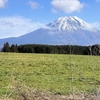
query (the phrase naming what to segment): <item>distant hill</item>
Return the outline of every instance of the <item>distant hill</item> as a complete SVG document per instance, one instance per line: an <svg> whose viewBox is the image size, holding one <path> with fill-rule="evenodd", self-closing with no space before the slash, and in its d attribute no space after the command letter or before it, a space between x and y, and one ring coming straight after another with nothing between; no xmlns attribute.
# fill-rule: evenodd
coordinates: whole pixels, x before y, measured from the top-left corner
<svg viewBox="0 0 100 100"><path fill-rule="evenodd" d="M70 16L66 17L61 17L54 21L48 24L44 27L38 29L34 31L27 34L23 35L19 37L0 39L0 47L2 47L5 42L9 42L9 44L19 44L17 45L24 44L43 44L60 45L69 45L67 44L76 45L85 45L83 46L89 45L100 44L100 31L97 29L93 27L92 26L91 24L87 23L81 19L75 16Z"/></svg>

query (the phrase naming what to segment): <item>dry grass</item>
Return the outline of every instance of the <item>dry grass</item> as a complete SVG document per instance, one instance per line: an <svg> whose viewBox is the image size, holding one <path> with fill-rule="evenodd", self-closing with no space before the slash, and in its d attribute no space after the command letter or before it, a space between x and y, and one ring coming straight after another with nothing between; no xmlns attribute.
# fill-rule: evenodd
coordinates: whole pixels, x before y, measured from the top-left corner
<svg viewBox="0 0 100 100"><path fill-rule="evenodd" d="M14 88L13 86L11 87L12 91L10 94L15 96L10 98L10 95L4 98L0 99L1 100L100 100L100 90L98 90L98 94L96 94L98 95L85 93L81 92L83 93L78 93L73 95L73 94L66 95L54 94L50 92L36 90L30 89L32 88L27 87L24 85L22 85L18 83L14 84L15 86Z"/></svg>

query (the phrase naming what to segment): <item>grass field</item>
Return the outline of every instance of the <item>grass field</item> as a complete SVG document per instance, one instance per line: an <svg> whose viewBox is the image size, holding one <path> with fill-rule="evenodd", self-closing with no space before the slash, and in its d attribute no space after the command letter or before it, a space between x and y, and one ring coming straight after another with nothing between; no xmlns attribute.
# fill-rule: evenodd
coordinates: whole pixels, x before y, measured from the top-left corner
<svg viewBox="0 0 100 100"><path fill-rule="evenodd" d="M38 54L12 53L0 53L0 96L3 96L10 93L11 92L10 87L8 90L8 87L15 85L18 83L21 85L23 85L23 84L27 87L29 87L34 90L45 91L51 92L55 94L64 94L62 95L69 94L75 92L79 92L94 93L100 89L100 56L92 56L74 55L70 55L52 54Z"/></svg>

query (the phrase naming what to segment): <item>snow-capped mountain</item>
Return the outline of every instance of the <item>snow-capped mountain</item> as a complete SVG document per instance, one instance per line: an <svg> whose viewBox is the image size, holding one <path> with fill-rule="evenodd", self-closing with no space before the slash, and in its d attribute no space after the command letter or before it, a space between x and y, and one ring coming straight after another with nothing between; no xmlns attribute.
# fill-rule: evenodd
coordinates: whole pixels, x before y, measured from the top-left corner
<svg viewBox="0 0 100 100"><path fill-rule="evenodd" d="M61 17L56 20L53 22L47 25L48 26L52 27L53 28L58 29L60 31L67 31L71 32L75 30L88 30L93 31L94 29L92 26L81 19L75 16L71 17L70 16L68 17Z"/></svg>
<svg viewBox="0 0 100 100"><path fill-rule="evenodd" d="M76 45L87 45L100 44L100 31L92 26L91 24L87 23L81 19L75 16L70 16L68 17L61 17L54 21L48 24L44 27L42 27L32 32L21 36L16 38L12 38L0 39L0 45L3 45L5 42L9 42L11 44L42 44L59 45L69 45L67 44Z"/></svg>

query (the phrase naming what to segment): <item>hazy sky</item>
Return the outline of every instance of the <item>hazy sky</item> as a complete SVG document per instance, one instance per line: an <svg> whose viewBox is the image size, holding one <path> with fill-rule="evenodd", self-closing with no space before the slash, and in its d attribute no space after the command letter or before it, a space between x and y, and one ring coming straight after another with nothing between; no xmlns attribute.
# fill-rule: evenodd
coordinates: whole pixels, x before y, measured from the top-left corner
<svg viewBox="0 0 100 100"><path fill-rule="evenodd" d="M52 21L62 16L76 16L80 18L89 23L92 23L94 26L99 28L100 30L100 0L0 0L0 38L14 37L22 35L30 32L33 31L38 28L43 26Z"/></svg>

